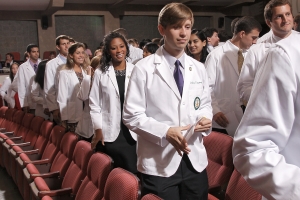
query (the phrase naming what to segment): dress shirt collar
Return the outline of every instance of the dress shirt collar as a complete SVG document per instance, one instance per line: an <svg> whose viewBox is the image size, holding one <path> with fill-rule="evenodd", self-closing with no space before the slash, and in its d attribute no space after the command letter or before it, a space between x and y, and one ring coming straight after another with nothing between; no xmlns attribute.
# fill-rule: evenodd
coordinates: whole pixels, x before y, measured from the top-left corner
<svg viewBox="0 0 300 200"><path fill-rule="evenodd" d="M175 69L175 64L176 60L179 60L182 66L181 66L184 70L185 62L185 56L186 56L185 52L182 54L180 58L178 58L178 59L168 53L164 48L164 47L163 45L162 51L163 55L170 67L170 69Z"/></svg>

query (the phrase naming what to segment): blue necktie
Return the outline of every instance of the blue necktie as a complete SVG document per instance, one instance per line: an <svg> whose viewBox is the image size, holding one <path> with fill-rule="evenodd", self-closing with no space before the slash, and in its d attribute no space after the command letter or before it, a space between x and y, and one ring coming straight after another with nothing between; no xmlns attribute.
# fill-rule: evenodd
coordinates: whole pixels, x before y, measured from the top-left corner
<svg viewBox="0 0 300 200"><path fill-rule="evenodd" d="M37 72L37 64L34 64L34 71Z"/></svg>
<svg viewBox="0 0 300 200"><path fill-rule="evenodd" d="M180 66L181 64L179 60L176 60L175 65L174 78L178 88L181 96L182 96L183 87L184 85L184 81L182 73L180 69Z"/></svg>

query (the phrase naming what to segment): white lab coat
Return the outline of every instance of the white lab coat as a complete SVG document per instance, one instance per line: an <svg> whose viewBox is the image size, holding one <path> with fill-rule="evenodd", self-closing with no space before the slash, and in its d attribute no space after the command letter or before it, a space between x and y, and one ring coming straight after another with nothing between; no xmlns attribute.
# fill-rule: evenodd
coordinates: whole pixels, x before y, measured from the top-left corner
<svg viewBox="0 0 300 200"><path fill-rule="evenodd" d="M28 59L26 62L20 65L17 73L12 84L12 89L16 92L18 92L19 100L20 102L20 106L23 107L29 106L31 110L36 108L36 103L34 103L31 101L31 97L30 92L31 94L31 89L32 77L36 74ZM40 60L40 58L38 61L39 64Z"/></svg>
<svg viewBox="0 0 300 200"><path fill-rule="evenodd" d="M44 91L43 91L38 83L33 80L31 87L31 98L32 102L36 103L35 115L38 116L43 117L45 119L49 119L49 116L45 114L44 115L44 110L46 107L46 103Z"/></svg>
<svg viewBox="0 0 300 200"><path fill-rule="evenodd" d="M83 108L83 101L76 97L80 89L80 84L77 76L74 70L72 69L68 69L63 67L60 71L59 74L58 92L57 97L57 102L58 102L62 121L67 120L68 123L74 123L79 122L82 116ZM86 78L87 75L85 71L82 69L83 78Z"/></svg>
<svg viewBox="0 0 300 200"><path fill-rule="evenodd" d="M137 155L138 159L137 168L142 173L157 176L168 177L174 174L178 168L182 158L171 144L166 139L166 133L170 127L185 126L194 124L203 117L211 119L212 117L211 99L208 84L208 79L203 64L188 56L185 56L184 79L184 85L182 97L181 97L172 73L169 68L169 66L162 53L162 46L155 53L139 61L133 71L129 84L123 112L123 121L127 127L138 135L137 142ZM199 172L203 171L208 164L206 152L203 142L202 137L208 135L210 131L204 132L195 132L191 129L191 136L187 141L188 145L191 150L188 156L195 170ZM198 98L200 101L200 106L194 104ZM187 136L187 132L185 130L182 135Z"/></svg>
<svg viewBox="0 0 300 200"><path fill-rule="evenodd" d="M12 91L11 85L11 81L10 77L6 77L0 89L0 93L2 97L3 101L5 100L9 105L10 108L14 108L15 104L15 102L14 97L15 93L16 92ZM4 106L4 102L3 103Z"/></svg>
<svg viewBox="0 0 300 200"><path fill-rule="evenodd" d="M99 68L95 71L93 83L90 93L89 102L90 107L91 111L90 112L93 124L94 130L101 129L104 137L104 142L112 142L116 140L119 134L121 128L120 123L122 119L121 116L121 110L119 90L114 68L111 64L106 72L102 72ZM134 65L126 61L126 67L125 90L125 97L129 81ZM132 138L136 140L136 134L130 131Z"/></svg>
<svg viewBox="0 0 300 200"><path fill-rule="evenodd" d="M44 85L45 99L46 97L47 106L50 112L51 111L59 109L59 107L57 101L57 91L59 68L57 68L61 65L65 64L65 62L64 61L60 59L60 55L57 56L57 57L47 62L45 70Z"/></svg>
<svg viewBox="0 0 300 200"><path fill-rule="evenodd" d="M86 75L84 79L82 81L80 89L77 95L77 96L80 100L84 101L84 110L83 110L81 118L76 128L75 132L81 136L86 138L90 138L94 133L92 121L90 113L89 98L90 87L91 81L91 77L90 75Z"/></svg>
<svg viewBox="0 0 300 200"><path fill-rule="evenodd" d="M252 88L256 75L258 72L260 66L262 66L263 67L261 63L264 59L266 55L268 50L271 46L272 44L277 42L281 40L282 38L277 37L273 34L270 36L261 43L253 45L248 52L243 64L243 65L239 78L237 85L237 90L239 94L241 99L244 101L249 101L250 96ZM292 34L297 33L294 31L292 31Z"/></svg>
<svg viewBox="0 0 300 200"><path fill-rule="evenodd" d="M228 40L225 44L211 52L208 56L206 60L205 65L207 71L211 93L213 111L213 115L218 114L216 113L221 112L227 115L233 117L235 116L236 119L228 119L229 123L233 120L240 122L243 114L240 101L239 94L236 89L239 76L237 60L238 62L238 54L237 50L232 47L233 44ZM213 128L225 129L221 126L220 126L213 119ZM233 136L234 132L229 134ZM236 126L234 130L238 127ZM232 115L228 114L232 113Z"/></svg>
<svg viewBox="0 0 300 200"><path fill-rule="evenodd" d="M236 168L245 178L250 185L268 199L276 199L293 200L300 199L300 159L298 158L300 148L299 144L300 116L300 70L299 66L300 50L300 33L292 34L288 37L274 44L267 56L266 61L261 71L259 79L255 82L249 103L243 118L236 132L234 140L233 151L234 164Z"/></svg>
<svg viewBox="0 0 300 200"><path fill-rule="evenodd" d="M135 61L143 58L143 50L139 48L137 48L129 44L129 48L130 54L128 59L127 57L127 61L130 63L136 62Z"/></svg>

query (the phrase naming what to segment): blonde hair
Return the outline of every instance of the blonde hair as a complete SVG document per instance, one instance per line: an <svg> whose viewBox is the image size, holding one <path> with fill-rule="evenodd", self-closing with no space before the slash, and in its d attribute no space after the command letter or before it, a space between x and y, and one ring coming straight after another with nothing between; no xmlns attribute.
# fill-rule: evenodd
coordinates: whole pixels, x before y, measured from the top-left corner
<svg viewBox="0 0 300 200"><path fill-rule="evenodd" d="M190 20L193 26L194 21L193 14L193 13L190 8L185 5L181 3L170 3L163 7L164 8L160 11L158 19L158 24L162 25L165 29L168 25L171 25L183 23L187 20Z"/></svg>

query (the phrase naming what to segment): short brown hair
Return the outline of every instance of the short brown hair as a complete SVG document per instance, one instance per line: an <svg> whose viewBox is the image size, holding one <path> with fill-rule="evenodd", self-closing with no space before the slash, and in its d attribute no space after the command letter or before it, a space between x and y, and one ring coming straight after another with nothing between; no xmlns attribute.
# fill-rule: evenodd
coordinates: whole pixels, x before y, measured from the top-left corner
<svg viewBox="0 0 300 200"><path fill-rule="evenodd" d="M60 44L60 40L63 39L70 40L69 36L65 35L59 35L56 39L56 45L59 46Z"/></svg>
<svg viewBox="0 0 300 200"><path fill-rule="evenodd" d="M190 8L185 5L181 3L170 3L163 7L159 14L158 20L158 24L162 25L164 28L168 26L168 25L172 25L185 22L187 20L191 20L192 26L194 22L193 13Z"/></svg>
<svg viewBox="0 0 300 200"><path fill-rule="evenodd" d="M266 20L272 21L273 11L272 9L275 7L286 5L289 5L291 10L291 14L292 12L292 6L290 2L288 1L290 0L270 0L268 4L265 6L264 11L264 17L266 21L268 21Z"/></svg>

